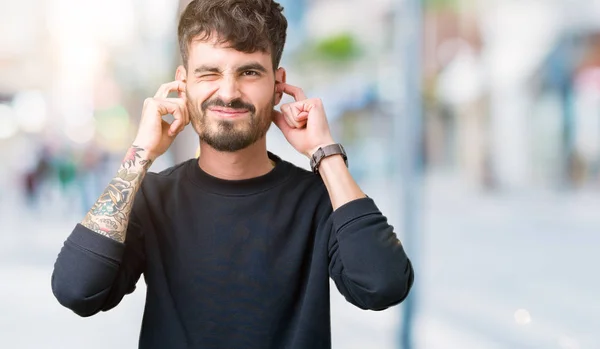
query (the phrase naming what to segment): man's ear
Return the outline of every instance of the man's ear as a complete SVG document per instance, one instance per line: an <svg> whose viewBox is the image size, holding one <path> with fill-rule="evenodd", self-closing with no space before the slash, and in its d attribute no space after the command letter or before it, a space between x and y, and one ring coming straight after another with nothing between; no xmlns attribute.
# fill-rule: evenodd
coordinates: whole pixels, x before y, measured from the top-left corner
<svg viewBox="0 0 600 349"><path fill-rule="evenodd" d="M276 86L282 83L286 83L286 72L284 68L281 67L276 70L275 74ZM283 92L276 92L275 101L275 105L278 105L281 101L283 96Z"/></svg>
<svg viewBox="0 0 600 349"><path fill-rule="evenodd" d="M175 77L176 80L186 83L186 76L187 76L185 67L182 65L181 65L177 67Z"/></svg>

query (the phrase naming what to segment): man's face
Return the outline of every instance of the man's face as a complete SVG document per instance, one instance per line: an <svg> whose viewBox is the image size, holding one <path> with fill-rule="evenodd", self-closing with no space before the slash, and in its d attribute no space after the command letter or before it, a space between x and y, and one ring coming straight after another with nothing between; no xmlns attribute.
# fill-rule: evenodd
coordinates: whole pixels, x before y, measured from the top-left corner
<svg viewBox="0 0 600 349"><path fill-rule="evenodd" d="M271 54L262 52L244 53L209 40L210 41L192 41L189 47L188 70L184 73L187 89L187 105L193 127L204 142L219 151L233 152L247 147L265 136L271 124L273 107L280 99L275 92L276 73L272 69ZM283 78L284 73L282 69L276 71L280 82ZM178 71L178 78L181 79L182 72Z"/></svg>

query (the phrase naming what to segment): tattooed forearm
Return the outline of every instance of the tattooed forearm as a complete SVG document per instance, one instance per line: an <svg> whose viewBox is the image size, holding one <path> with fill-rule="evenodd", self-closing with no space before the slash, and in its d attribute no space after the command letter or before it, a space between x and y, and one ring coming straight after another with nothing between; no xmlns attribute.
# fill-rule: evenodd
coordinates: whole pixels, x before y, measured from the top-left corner
<svg viewBox="0 0 600 349"><path fill-rule="evenodd" d="M91 230L120 242L124 242L129 219L135 196L141 184L143 178L147 172L152 162L151 160L146 158L146 154L145 150L136 146L132 146L128 151L115 178L114 177L81 223Z"/></svg>

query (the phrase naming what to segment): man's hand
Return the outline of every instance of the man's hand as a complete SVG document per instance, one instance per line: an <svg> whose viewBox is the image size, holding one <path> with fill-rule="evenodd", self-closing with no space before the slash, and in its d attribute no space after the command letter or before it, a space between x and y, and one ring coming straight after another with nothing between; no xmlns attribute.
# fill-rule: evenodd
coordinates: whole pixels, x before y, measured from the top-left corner
<svg viewBox="0 0 600 349"><path fill-rule="evenodd" d="M298 151L310 158L319 147L335 143L332 138L323 105L321 100L316 98L311 99L307 99L301 88L283 83L277 84L277 92L282 92L294 97L295 102L285 104L280 107L281 112L273 110L273 122L279 127L289 143Z"/></svg>
<svg viewBox="0 0 600 349"><path fill-rule="evenodd" d="M161 85L153 98L147 98L144 103L139 130L134 142L134 145L145 150L150 160L154 160L168 149L176 137L189 123L190 119L186 104L185 83L180 81L175 81ZM170 124L161 118L168 114L172 114L175 120ZM168 98L169 92L178 91L179 98Z"/></svg>

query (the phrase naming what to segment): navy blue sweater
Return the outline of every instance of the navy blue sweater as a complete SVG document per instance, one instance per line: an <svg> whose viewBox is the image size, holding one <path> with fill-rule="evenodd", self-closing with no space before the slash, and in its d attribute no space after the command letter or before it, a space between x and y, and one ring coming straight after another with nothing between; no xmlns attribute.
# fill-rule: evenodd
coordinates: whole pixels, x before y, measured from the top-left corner
<svg viewBox="0 0 600 349"><path fill-rule="evenodd" d="M127 293L132 293L142 273L147 285L146 301L138 348L199 348L203 349L234 348L261 348L317 349L331 347L329 276L348 301L362 309L381 310L399 303L407 296L413 282L413 272L410 262L392 228L371 199L366 198L353 201L333 211L327 191L320 177L270 154L277 165L269 174L248 180L228 181L210 176L199 168L195 158L157 174L148 172L135 199L125 243L121 244L77 224L57 257L52 278L52 289L59 302L81 316L89 316L115 307Z"/></svg>

